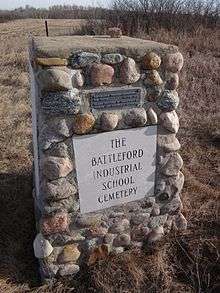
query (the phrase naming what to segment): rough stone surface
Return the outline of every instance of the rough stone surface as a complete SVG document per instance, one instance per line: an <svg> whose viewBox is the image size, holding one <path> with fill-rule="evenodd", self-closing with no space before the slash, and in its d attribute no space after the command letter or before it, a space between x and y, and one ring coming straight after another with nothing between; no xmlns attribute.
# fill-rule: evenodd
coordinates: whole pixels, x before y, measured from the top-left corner
<svg viewBox="0 0 220 293"><path fill-rule="evenodd" d="M179 84L179 75L176 73L169 73L166 77L167 79L165 85L166 88L170 90L174 90L178 88Z"/></svg>
<svg viewBox="0 0 220 293"><path fill-rule="evenodd" d="M110 54L105 54L102 58L102 62L107 64L112 65L120 63L124 60L124 56L120 55L122 54L117 53L114 53Z"/></svg>
<svg viewBox="0 0 220 293"><path fill-rule="evenodd" d="M44 176L50 180L55 180L62 177L66 177L73 169L73 165L71 161L67 158L51 157L47 157L43 159L42 169Z"/></svg>
<svg viewBox="0 0 220 293"><path fill-rule="evenodd" d="M130 243L131 239L129 234L125 234L126 233L122 234L119 234L114 240L113 245L115 245L117 247L124 246L128 246Z"/></svg>
<svg viewBox="0 0 220 293"><path fill-rule="evenodd" d="M143 126L146 124L147 120L147 116L146 112L144 108L139 108L131 110L125 115L125 121L126 125L134 127Z"/></svg>
<svg viewBox="0 0 220 293"><path fill-rule="evenodd" d="M116 255L124 252L124 247L113 247L112 251L114 255L115 253Z"/></svg>
<svg viewBox="0 0 220 293"><path fill-rule="evenodd" d="M57 58L36 58L36 62L38 65L45 66L67 66L68 64L68 63L67 59Z"/></svg>
<svg viewBox="0 0 220 293"><path fill-rule="evenodd" d="M158 204L155 204L152 210L151 214L152 216L156 216L160 215L160 208Z"/></svg>
<svg viewBox="0 0 220 293"><path fill-rule="evenodd" d="M109 229L109 232L114 234L115 233L122 233L127 230L130 226L130 223L128 219L121 219L117 220Z"/></svg>
<svg viewBox="0 0 220 293"><path fill-rule="evenodd" d="M158 86L162 84L163 84L163 80L161 79L160 75L157 70L148 70L146 73L146 77L145 82L144 80L145 85L154 85Z"/></svg>
<svg viewBox="0 0 220 293"><path fill-rule="evenodd" d="M147 112L147 116L149 119L152 125L153 124L157 124L158 122L158 120L156 112L150 107Z"/></svg>
<svg viewBox="0 0 220 293"><path fill-rule="evenodd" d="M161 96L157 101L157 105L161 110L166 111L170 111L174 110L178 107L179 103L179 98L177 94L171 91L167 90L165 90Z"/></svg>
<svg viewBox="0 0 220 293"><path fill-rule="evenodd" d="M38 72L37 79L39 83L42 90L47 90L47 91L51 90L52 91L67 90L71 90L72 87L70 75L66 72L58 69L44 69L46 70L41 70Z"/></svg>
<svg viewBox="0 0 220 293"><path fill-rule="evenodd" d="M80 88L84 85L85 79L84 81L84 77L81 70L72 70L71 72L72 80L72 84L74 88Z"/></svg>
<svg viewBox="0 0 220 293"><path fill-rule="evenodd" d="M121 82L127 84L131 84L136 82L140 79L140 75L139 68L138 70L135 60L131 58L128 58L124 60L121 66L121 70L120 72L121 78Z"/></svg>
<svg viewBox="0 0 220 293"><path fill-rule="evenodd" d="M75 275L77 272L78 274L78 272L80 268L78 265L69 263L68 264L62 265L59 266L59 269L58 274L62 277L71 275Z"/></svg>
<svg viewBox="0 0 220 293"><path fill-rule="evenodd" d="M182 167L183 165L183 161L181 157L178 153L169 153L164 159L165 163L162 166L160 170L163 174L169 176L173 176L178 175L178 173Z"/></svg>
<svg viewBox="0 0 220 293"><path fill-rule="evenodd" d="M81 99L76 95L76 92L71 90L71 91L50 92L46 94L43 95L42 104L42 108L45 113L50 114L57 115L61 114L70 115L75 114L79 112L81 103Z"/></svg>
<svg viewBox="0 0 220 293"><path fill-rule="evenodd" d="M47 136L47 134L53 134L54 136L61 137L64 139L70 137L72 134L69 119L53 117L54 118L45 119L41 130L42 135Z"/></svg>
<svg viewBox="0 0 220 293"><path fill-rule="evenodd" d="M45 153L47 156L60 157L66 158L70 156L71 154L71 153L68 149L68 148L67 144L63 142L55 143L50 143L50 140L46 140L46 141L50 148L45 151Z"/></svg>
<svg viewBox="0 0 220 293"><path fill-rule="evenodd" d="M56 275L59 269L59 266L54 264L49 263L46 261L42 259L39 259L40 267L40 273L42 277L42 279L49 278L54 278Z"/></svg>
<svg viewBox="0 0 220 293"><path fill-rule="evenodd" d="M77 193L77 191L76 186L72 184L65 178L59 178L59 179L49 182L44 182L42 189L43 195L44 193L44 198L48 199L49 200L55 200L55 201L66 198L72 196Z"/></svg>
<svg viewBox="0 0 220 293"><path fill-rule="evenodd" d="M154 228L164 225L165 221L166 223L167 218L167 214L163 215L157 216L154 217L151 217L149 221L149 224L148 224L150 228Z"/></svg>
<svg viewBox="0 0 220 293"><path fill-rule="evenodd" d="M176 111L173 111L169 112L162 112L159 118L160 121L162 126L168 130L174 133L177 133L179 129L179 119L177 114Z"/></svg>
<svg viewBox="0 0 220 293"><path fill-rule="evenodd" d="M170 133L168 130L164 129L163 128L159 126L158 129L158 144L159 148L161 148L168 152L176 151L180 149L180 144L174 133Z"/></svg>
<svg viewBox="0 0 220 293"><path fill-rule="evenodd" d="M104 243L112 245L113 242L117 235L118 234L107 233L104 238Z"/></svg>
<svg viewBox="0 0 220 293"><path fill-rule="evenodd" d="M161 214L166 214L168 213L172 215L173 214L182 209L182 203L179 197L175 197L177 198L174 198L169 202L161 207Z"/></svg>
<svg viewBox="0 0 220 293"><path fill-rule="evenodd" d="M133 214L131 218L131 220L132 224L136 225L143 224L147 224L149 220L150 214L148 213L135 213L137 214Z"/></svg>
<svg viewBox="0 0 220 293"><path fill-rule="evenodd" d="M49 241L43 237L43 236L40 232L35 238L34 242L33 243L35 257L39 258L43 258L47 257L53 252L53 248Z"/></svg>
<svg viewBox="0 0 220 293"><path fill-rule="evenodd" d="M147 239L149 244L159 241L163 237L164 233L164 230L162 226L161 226L154 228L149 234Z"/></svg>
<svg viewBox="0 0 220 293"><path fill-rule="evenodd" d="M114 74L114 69L112 66L104 64L96 64L91 67L91 82L93 86L95 86L108 85L112 83Z"/></svg>
<svg viewBox="0 0 220 293"><path fill-rule="evenodd" d="M74 133L79 134L85 134L91 131L95 123L95 119L92 113L86 113L82 114L78 114L74 117L73 124L73 129Z"/></svg>
<svg viewBox="0 0 220 293"><path fill-rule="evenodd" d="M87 230L86 234L90 237L101 237L105 236L106 233L107 235L108 229L106 228L98 226L95 226L97 227L92 227Z"/></svg>
<svg viewBox="0 0 220 293"><path fill-rule="evenodd" d="M79 258L81 253L80 252L77 244L70 244L65 246L62 252L59 256L58 258L58 262L62 264L62 263L66 263L71 262L76 263Z"/></svg>
<svg viewBox="0 0 220 293"><path fill-rule="evenodd" d="M177 230L186 230L187 228L187 221L183 215L184 214L179 213L181 214L176 215L174 221L175 226Z"/></svg>
<svg viewBox="0 0 220 293"><path fill-rule="evenodd" d="M77 225L82 228L86 228L92 226L97 226L101 224L102 220L102 215L81 215L77 217L76 222Z"/></svg>
<svg viewBox="0 0 220 293"><path fill-rule="evenodd" d="M175 73L181 70L183 66L183 57L181 53L179 52L176 53L168 54L164 57L163 62L163 64L166 70Z"/></svg>
<svg viewBox="0 0 220 293"><path fill-rule="evenodd" d="M41 220L41 229L42 233L46 235L50 234L67 232L69 223L68 213L58 213L53 216L45 217L44 216Z"/></svg>
<svg viewBox="0 0 220 293"><path fill-rule="evenodd" d="M155 53L153 52L149 52L151 53L147 53L144 57L142 63L144 68L147 69L157 69L159 68L161 63L161 59L160 56L159 56Z"/></svg>
<svg viewBox="0 0 220 293"><path fill-rule="evenodd" d="M160 86L154 86L150 85L146 87L146 99L151 102L155 102L160 96L162 92L162 87Z"/></svg>
<svg viewBox="0 0 220 293"><path fill-rule="evenodd" d="M99 54L88 52L80 52L78 53L74 53L70 56L69 61L70 66L73 68L83 68L87 66L89 66L95 63L99 63L101 59L101 57Z"/></svg>
<svg viewBox="0 0 220 293"><path fill-rule="evenodd" d="M114 27L108 29L108 34L109 34L111 38L120 38L122 36L122 32L120 28Z"/></svg>
<svg viewBox="0 0 220 293"><path fill-rule="evenodd" d="M117 127L118 121L118 115L113 113L108 113L104 112L104 114L103 112L100 118L100 121L101 129L105 131L109 131L115 129Z"/></svg>

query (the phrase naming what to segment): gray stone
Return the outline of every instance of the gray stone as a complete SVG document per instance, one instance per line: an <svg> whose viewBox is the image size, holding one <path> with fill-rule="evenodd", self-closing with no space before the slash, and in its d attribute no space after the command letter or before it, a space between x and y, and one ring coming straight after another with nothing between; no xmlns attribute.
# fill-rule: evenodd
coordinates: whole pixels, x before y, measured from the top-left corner
<svg viewBox="0 0 220 293"><path fill-rule="evenodd" d="M183 66L183 57L181 53L179 52L176 53L168 54L164 56L163 60L163 64L166 70L175 73L181 70Z"/></svg>
<svg viewBox="0 0 220 293"><path fill-rule="evenodd" d="M69 159L65 158L53 157L47 157L43 159L42 168L43 173L47 179L51 180L55 180L62 177L66 177L73 169L73 167L72 163Z"/></svg>
<svg viewBox="0 0 220 293"><path fill-rule="evenodd" d="M147 224L149 220L150 214L146 213L134 213L131 218L131 220L132 224L136 225L143 224Z"/></svg>
<svg viewBox="0 0 220 293"><path fill-rule="evenodd" d="M113 245L117 247L124 246L128 246L130 244L131 238L129 234L125 234L125 233L123 234L119 234L114 240Z"/></svg>
<svg viewBox="0 0 220 293"><path fill-rule="evenodd" d="M178 173L182 167L183 165L183 161L181 157L178 153L170 153L166 155L164 159L165 162L160 169L160 172L165 175L168 176L174 176L178 175Z"/></svg>
<svg viewBox="0 0 220 293"><path fill-rule="evenodd" d="M113 113L108 113L104 112L104 114L103 112L100 118L100 123L101 129L105 131L109 131L115 129L118 123L118 115Z"/></svg>
<svg viewBox="0 0 220 293"><path fill-rule="evenodd" d="M155 197L149 197L147 198L146 198L144 203L146 207L148 207L149 208L154 206L155 202Z"/></svg>
<svg viewBox="0 0 220 293"><path fill-rule="evenodd" d="M171 132L167 130L160 126L158 126L158 139L157 144L158 142L158 147L162 149L166 152L173 152L179 150L181 146L179 142L174 133L169 133ZM159 151L160 153L160 150Z"/></svg>
<svg viewBox="0 0 220 293"><path fill-rule="evenodd" d="M147 85L146 88L146 98L148 101L155 102L161 94L163 89L162 86L157 86Z"/></svg>
<svg viewBox="0 0 220 293"><path fill-rule="evenodd" d="M163 215L152 217L150 218L148 226L151 228L153 228L153 229L160 226L163 226L167 219L167 215L168 216L166 213L165 215Z"/></svg>
<svg viewBox="0 0 220 293"><path fill-rule="evenodd" d="M144 108L139 108L131 110L125 115L124 120L126 124L126 125L134 127L144 126L146 124L147 120L147 116L146 112Z"/></svg>
<svg viewBox="0 0 220 293"><path fill-rule="evenodd" d="M157 227L152 230L149 234L147 239L149 244L159 241L163 237L164 233L164 230L162 226L158 227Z"/></svg>
<svg viewBox="0 0 220 293"><path fill-rule="evenodd" d="M43 236L40 232L35 238L34 242L33 243L34 253L36 258L43 258L47 257L53 252L53 248L49 241L43 237Z"/></svg>
<svg viewBox="0 0 220 293"><path fill-rule="evenodd" d="M147 116L149 119L152 125L153 124L157 124L158 122L158 120L156 112L150 107L147 112Z"/></svg>
<svg viewBox="0 0 220 293"><path fill-rule="evenodd" d="M74 88L80 88L84 85L85 79L84 81L84 77L82 73L82 70L72 70L71 73L72 80L72 84Z"/></svg>
<svg viewBox="0 0 220 293"><path fill-rule="evenodd" d="M121 54L117 53L111 53L113 54L109 53L111 54L105 54L102 58L102 62L108 64L112 65L120 63L124 60L124 58Z"/></svg>
<svg viewBox="0 0 220 293"><path fill-rule="evenodd" d="M71 136L72 134L70 122L70 120L68 119L63 118L59 117L52 117L54 118L45 119L42 126L42 132L46 132L45 133L46 136L46 133L51 132L56 136L62 136L63 138L64 139Z"/></svg>
<svg viewBox="0 0 220 293"><path fill-rule="evenodd" d="M40 274L42 278L42 279L49 278L50 278L50 279L55 277L59 269L59 266L51 263L51 264L44 260L39 260L40 266Z"/></svg>
<svg viewBox="0 0 220 293"><path fill-rule="evenodd" d="M61 157L66 158L70 156L67 144L63 142L58 142L60 143L54 143L50 144L49 150L48 148L45 152L45 154L48 156ZM49 140L48 143L49 145Z"/></svg>
<svg viewBox="0 0 220 293"><path fill-rule="evenodd" d="M174 90L178 88L179 84L179 75L176 73L172 73L168 72L170 73L166 75L166 79L167 79L165 84L165 88L170 90Z"/></svg>
<svg viewBox="0 0 220 293"><path fill-rule="evenodd" d="M178 195L176 198L175 196L172 200L161 207L161 214L173 214L182 209L182 203Z"/></svg>
<svg viewBox="0 0 220 293"><path fill-rule="evenodd" d="M45 199L49 200L56 201L67 198L76 194L77 193L77 189L75 185L71 184L66 178L59 178L59 179L49 182L47 182L45 181L42 186L42 191Z"/></svg>
<svg viewBox="0 0 220 293"><path fill-rule="evenodd" d="M135 59L130 58L126 58L123 62L120 69L121 82L127 84L131 84L137 82L140 78L140 72L134 60Z"/></svg>
<svg viewBox="0 0 220 293"><path fill-rule="evenodd" d="M99 54L88 52L81 52L77 53L74 53L70 56L69 61L70 66L73 68L81 68L92 65L92 64L96 63L100 63L101 57Z"/></svg>
<svg viewBox="0 0 220 293"><path fill-rule="evenodd" d="M177 94L172 91L166 90L162 93L162 94L160 98L158 99L156 103L159 108L164 111L170 111L174 110L178 107L179 103L179 98Z"/></svg>
<svg viewBox="0 0 220 293"><path fill-rule="evenodd" d="M159 118L160 121L162 126L168 130L174 133L177 133L179 129L179 119L177 114L176 111L173 111L169 112L162 112Z"/></svg>
<svg viewBox="0 0 220 293"><path fill-rule="evenodd" d="M71 235L63 234L53 234L49 236L48 237L53 246L63 246L70 243L77 241L81 241L85 240L85 237L81 236L80 232L76 233L71 233Z"/></svg>
<svg viewBox="0 0 220 293"><path fill-rule="evenodd" d="M146 86L150 85L154 85L158 86L162 84L163 84L163 80L161 79L160 75L157 70L150 70L146 72L146 80L145 78L144 82Z"/></svg>
<svg viewBox="0 0 220 293"><path fill-rule="evenodd" d="M43 95L42 104L42 108L45 113L52 115L57 115L61 114L64 115L68 115L77 114L78 113L80 109L81 99L72 91L61 91L59 92L50 92L46 94Z"/></svg>
<svg viewBox="0 0 220 293"><path fill-rule="evenodd" d="M181 212L180 214L179 212L179 214L175 216L174 221L175 226L177 230L186 230L187 228L187 221Z"/></svg>
<svg viewBox="0 0 220 293"><path fill-rule="evenodd" d="M107 233L104 238L104 243L112 245L113 242L117 235L118 234Z"/></svg>
<svg viewBox="0 0 220 293"><path fill-rule="evenodd" d="M108 230L108 228L100 226L94 226L96 227L91 227L87 229L86 234L86 236L94 238L99 237L103 237L107 234Z"/></svg>
<svg viewBox="0 0 220 293"><path fill-rule="evenodd" d="M117 254L123 253L124 251L124 247L113 247L112 249L112 253Z"/></svg>
<svg viewBox="0 0 220 293"><path fill-rule="evenodd" d="M79 210L79 205L78 200L77 200L72 196L69 197L58 201L54 201L46 202L43 204L42 211L43 214L52 214L56 212L68 211L69 212L75 212Z"/></svg>
<svg viewBox="0 0 220 293"><path fill-rule="evenodd" d="M90 239L87 239L85 242L85 244L86 250L91 251L95 248L96 248L99 243L99 238L94 238Z"/></svg>
<svg viewBox="0 0 220 293"><path fill-rule="evenodd" d="M73 275L77 274L79 272L80 268L79 266L75 264L67 263L68 264L59 265L59 269L58 274L62 277L66 276Z"/></svg>
<svg viewBox="0 0 220 293"><path fill-rule="evenodd" d="M151 214L152 216L156 216L160 215L160 206L157 204L155 204L152 210Z"/></svg>
<svg viewBox="0 0 220 293"><path fill-rule="evenodd" d="M102 215L98 214L96 215L79 215L76 219L76 225L82 228L89 228L91 226L97 226L101 224L102 220Z"/></svg>
<svg viewBox="0 0 220 293"><path fill-rule="evenodd" d="M117 219L117 221L109 228L109 232L114 234L115 233L122 233L128 229L129 229L130 225L130 223L128 219Z"/></svg>
<svg viewBox="0 0 220 293"><path fill-rule="evenodd" d="M69 90L72 88L71 77L68 73L64 71L59 69L50 68L48 69L43 69L38 72L37 77L38 82L42 90L51 91Z"/></svg>

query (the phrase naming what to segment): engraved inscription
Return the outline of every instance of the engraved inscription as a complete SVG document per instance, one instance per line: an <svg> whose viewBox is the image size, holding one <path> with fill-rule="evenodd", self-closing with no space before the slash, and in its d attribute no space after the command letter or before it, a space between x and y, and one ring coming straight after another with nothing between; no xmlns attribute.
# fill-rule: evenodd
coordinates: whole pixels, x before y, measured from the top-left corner
<svg viewBox="0 0 220 293"><path fill-rule="evenodd" d="M126 107L137 107L141 106L141 89L139 88L133 88L131 89L111 90L107 91L103 91L95 92L90 94L90 104L91 108L96 109L108 109Z"/></svg>

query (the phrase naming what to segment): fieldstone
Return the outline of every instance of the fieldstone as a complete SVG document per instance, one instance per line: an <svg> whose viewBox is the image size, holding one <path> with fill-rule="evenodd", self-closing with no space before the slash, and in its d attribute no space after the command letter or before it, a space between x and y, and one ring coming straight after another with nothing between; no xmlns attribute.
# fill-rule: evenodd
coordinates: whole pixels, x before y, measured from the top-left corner
<svg viewBox="0 0 220 293"><path fill-rule="evenodd" d="M145 206L149 208L154 206L155 202L155 197L147 197L145 200L144 205L145 203Z"/></svg>
<svg viewBox="0 0 220 293"><path fill-rule="evenodd" d="M71 91L50 92L43 95L42 104L42 108L44 112L45 113L51 115L71 115L76 114L79 112L81 103L81 99L80 98L75 91L71 90Z"/></svg>
<svg viewBox="0 0 220 293"><path fill-rule="evenodd" d="M55 201L67 198L77 193L77 189L76 189L75 185L71 184L66 178L59 178L59 179L49 182L44 181L42 188L43 194L45 199Z"/></svg>
<svg viewBox="0 0 220 293"><path fill-rule="evenodd" d="M152 217L153 216L157 216L160 215L160 206L157 204L156 203L153 207L152 211L151 212Z"/></svg>
<svg viewBox="0 0 220 293"><path fill-rule="evenodd" d="M111 218L121 218L125 216L125 213L123 212L113 212L108 216Z"/></svg>
<svg viewBox="0 0 220 293"><path fill-rule="evenodd" d="M157 124L158 122L158 120L156 112L150 107L147 112L147 116L149 119L152 125L153 124Z"/></svg>
<svg viewBox="0 0 220 293"><path fill-rule="evenodd" d="M96 64L91 67L91 82L93 86L96 86L109 85L112 83L114 74L114 69L112 66L104 64Z"/></svg>
<svg viewBox="0 0 220 293"><path fill-rule="evenodd" d="M71 72L72 80L72 84L74 88L81 88L84 84L85 80L81 70L72 70Z"/></svg>
<svg viewBox="0 0 220 293"><path fill-rule="evenodd" d="M52 118L46 119L43 124L41 132L45 133L45 137L47 133L52 132L55 136L59 136L63 137L63 139L70 137L72 134L71 128L70 125L70 120L68 119L58 117L54 117Z"/></svg>
<svg viewBox="0 0 220 293"><path fill-rule="evenodd" d="M179 103L179 98L177 94L172 91L166 90L165 90L161 96L157 101L156 103L159 108L164 111L169 111L167 112L174 110L178 107Z"/></svg>
<svg viewBox="0 0 220 293"><path fill-rule="evenodd" d="M168 216L166 213L165 215L163 215L152 217L150 218L148 226L151 228L153 228L153 229L160 226L163 226L167 219L167 215Z"/></svg>
<svg viewBox="0 0 220 293"><path fill-rule="evenodd" d="M76 263L79 258L81 254L78 248L78 244L69 244L65 246L62 252L58 257L58 263L66 263L71 262Z"/></svg>
<svg viewBox="0 0 220 293"><path fill-rule="evenodd" d="M71 232L70 230L70 235L64 234L53 234L49 236L48 237L48 238L54 246L60 246L60 247L64 246L73 242L77 242L85 240L85 237L82 236L80 232ZM59 253L60 254L61 250Z"/></svg>
<svg viewBox="0 0 220 293"><path fill-rule="evenodd" d="M133 227L131 231L131 237L133 241L142 241L144 237L145 239L148 234L149 234L150 230L147 226L143 226L141 223L141 225Z"/></svg>
<svg viewBox="0 0 220 293"><path fill-rule="evenodd" d="M136 225L143 224L147 224L149 220L150 214L148 213L134 213L131 218L131 220L132 224Z"/></svg>
<svg viewBox="0 0 220 293"><path fill-rule="evenodd" d="M51 69L44 69L40 70L37 74L37 79L41 89L43 90L50 91L70 90L72 89L71 76L66 72L62 70L53 68L54 69L50 68Z"/></svg>
<svg viewBox="0 0 220 293"><path fill-rule="evenodd" d="M125 234L125 233L123 234L119 234L114 240L113 245L117 247L124 246L128 246L130 244L131 238L129 234Z"/></svg>
<svg viewBox="0 0 220 293"><path fill-rule="evenodd" d="M114 65L120 63L124 60L124 58L121 54L117 53L111 53L109 54L105 54L102 58L102 62L107 64Z"/></svg>
<svg viewBox="0 0 220 293"><path fill-rule="evenodd" d="M80 268L79 266L75 264L68 263L64 265L60 265L59 268L58 274L62 277L72 275L70 276L77 274L79 272Z"/></svg>
<svg viewBox="0 0 220 293"><path fill-rule="evenodd" d="M74 133L79 134L85 134L91 131L95 123L95 119L92 113L86 113L82 114L78 114L74 117L73 124L73 129Z"/></svg>
<svg viewBox="0 0 220 293"><path fill-rule="evenodd" d="M187 228L187 221L181 212L180 214L179 212L179 214L175 216L174 221L175 226L177 230L186 230Z"/></svg>
<svg viewBox="0 0 220 293"><path fill-rule="evenodd" d="M162 173L163 174L167 176L174 176L178 175L178 171L179 172L183 165L183 161L181 157L178 153L171 153L167 155L166 156L164 159L166 162L161 168L160 170Z"/></svg>
<svg viewBox="0 0 220 293"><path fill-rule="evenodd" d="M163 60L163 64L166 70L175 73L181 70L183 66L183 57L181 53L179 52L175 53L168 54L166 55Z"/></svg>
<svg viewBox="0 0 220 293"><path fill-rule="evenodd" d="M51 180L55 180L62 177L66 177L73 169L73 167L72 163L68 158L52 157L47 157L43 159L42 169L43 173L47 179Z"/></svg>
<svg viewBox="0 0 220 293"><path fill-rule="evenodd" d="M59 143L51 143L49 149L46 150L45 153L47 156L60 157L65 158L69 157L70 154L69 153L68 147L66 143L62 142L57 142Z"/></svg>
<svg viewBox="0 0 220 293"><path fill-rule="evenodd" d="M100 245L94 248L92 252L90 254L88 260L88 265L92 265L93 264L97 261L102 260L107 258L110 252L110 246L106 244L101 244L103 245Z"/></svg>
<svg viewBox="0 0 220 293"><path fill-rule="evenodd" d="M169 202L161 207L161 214L173 214L182 209L183 205L182 207L182 203L181 200L178 195L177 197L175 197Z"/></svg>
<svg viewBox="0 0 220 293"><path fill-rule="evenodd" d="M67 66L68 64L68 63L67 59L57 58L36 58L36 62L38 65L45 66Z"/></svg>
<svg viewBox="0 0 220 293"><path fill-rule="evenodd" d="M176 111L173 111L169 112L162 112L160 116L159 115L159 119L160 121L162 126L168 130L174 133L177 133L179 129L179 119L177 114Z"/></svg>
<svg viewBox="0 0 220 293"><path fill-rule="evenodd" d="M150 85L146 87L146 99L151 102L155 102L160 96L162 92L162 87L160 86L154 86Z"/></svg>
<svg viewBox="0 0 220 293"><path fill-rule="evenodd" d="M109 229L109 232L114 234L115 233L122 233L128 229L129 229L130 225L130 223L128 219L116 219L118 220L114 223L113 224Z"/></svg>
<svg viewBox="0 0 220 293"><path fill-rule="evenodd" d="M76 225L82 228L88 228L92 226L97 226L101 224L102 220L102 215L98 215L99 214L95 215L79 215L76 219Z"/></svg>
<svg viewBox="0 0 220 293"><path fill-rule="evenodd" d="M164 233L164 228L162 226L158 226L160 227L157 227L150 232L147 239L149 244L159 241L163 237Z"/></svg>
<svg viewBox="0 0 220 293"><path fill-rule="evenodd" d="M180 148L181 147L179 142L174 133L169 133L171 132L167 130L162 127L158 126L158 139L157 144L158 142L158 147L164 149L164 151L171 152L173 152L179 150Z"/></svg>
<svg viewBox="0 0 220 293"><path fill-rule="evenodd" d="M164 227L166 231L166 232L170 232L171 230L172 229L174 216L173 215L169 215L165 224L164 223Z"/></svg>
<svg viewBox="0 0 220 293"><path fill-rule="evenodd" d="M41 221L41 229L42 233L46 235L50 234L67 232L68 228L69 222L68 214L64 212L60 213L58 213L52 216L47 216L42 218Z"/></svg>
<svg viewBox="0 0 220 293"><path fill-rule="evenodd" d="M83 68L87 66L89 66L95 63L100 63L101 57L99 54L88 52L81 52L77 53L74 53L70 56L69 61L70 66L73 68Z"/></svg>
<svg viewBox="0 0 220 293"><path fill-rule="evenodd" d="M140 72L136 64L134 59L130 58L126 58L123 62L120 69L121 82L127 84L131 84L137 82L140 78Z"/></svg>
<svg viewBox="0 0 220 293"><path fill-rule="evenodd" d="M34 242L33 243L34 253L36 258L43 258L47 257L53 252L53 248L49 241L43 237L43 236L40 232L35 238Z"/></svg>
<svg viewBox="0 0 220 293"><path fill-rule="evenodd" d="M118 115L113 113L108 113L104 112L104 114L103 112L100 118L100 123L101 129L105 131L109 131L115 129L118 123Z"/></svg>
<svg viewBox="0 0 220 293"><path fill-rule="evenodd" d="M100 226L101 227L97 226L96 227L92 227L87 230L86 233L89 237L94 237L92 238L98 237L102 237L106 235L108 231L108 229Z"/></svg>
<svg viewBox="0 0 220 293"><path fill-rule="evenodd" d="M133 109L126 113L124 120L126 124L126 125L134 127L144 126L146 124L147 120L147 116L146 112L144 108L135 108L137 109Z"/></svg>
<svg viewBox="0 0 220 293"><path fill-rule="evenodd" d="M69 197L58 201L53 201L45 202L42 207L42 213L45 214L53 214L59 212L66 211L71 212L75 212L79 210L79 202L72 196Z"/></svg>
<svg viewBox="0 0 220 293"><path fill-rule="evenodd" d="M99 238L93 238L91 239L86 239L85 244L85 246L86 250L91 251L96 248L99 243Z"/></svg>
<svg viewBox="0 0 220 293"><path fill-rule="evenodd" d="M142 63L144 68L147 69L158 69L160 66L161 62L161 58L157 54L153 52L150 52L146 54L143 59Z"/></svg>
<svg viewBox="0 0 220 293"><path fill-rule="evenodd" d="M167 88L169 90L174 90L178 88L179 84L179 75L176 73L169 73L166 77L167 79L165 84L165 88Z"/></svg>
<svg viewBox="0 0 220 293"><path fill-rule="evenodd" d="M124 252L124 247L113 247L112 249L112 253L115 254L119 254Z"/></svg>
<svg viewBox="0 0 220 293"><path fill-rule="evenodd" d="M55 277L59 269L59 266L51 263L49 263L46 261L42 259L39 259L40 269L40 274L42 279L49 278L50 278L50 279Z"/></svg>
<svg viewBox="0 0 220 293"><path fill-rule="evenodd" d="M108 29L108 34L109 34L111 38L120 38L122 35L122 30L121 29L116 27L113 27Z"/></svg>
<svg viewBox="0 0 220 293"><path fill-rule="evenodd" d="M104 240L104 243L112 245L113 242L117 235L118 234L107 233L105 236L103 242Z"/></svg>
<svg viewBox="0 0 220 293"><path fill-rule="evenodd" d="M157 70L150 70L146 72L146 78L144 82L146 86L150 85L154 85L158 86L162 84L163 84L163 80L161 79L160 75Z"/></svg>

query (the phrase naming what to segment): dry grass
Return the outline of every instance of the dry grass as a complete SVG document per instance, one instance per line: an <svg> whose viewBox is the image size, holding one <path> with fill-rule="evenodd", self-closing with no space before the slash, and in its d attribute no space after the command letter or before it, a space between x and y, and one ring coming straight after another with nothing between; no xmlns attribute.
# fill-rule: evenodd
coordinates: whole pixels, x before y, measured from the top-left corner
<svg viewBox="0 0 220 293"><path fill-rule="evenodd" d="M174 32L157 31L146 37L160 41L178 44L183 52L185 59L185 64L182 74L180 91L181 105L179 112L181 119L181 129L179 136L182 146L182 153L185 163L184 171L186 178L185 186L183 191L184 213L189 222L189 229L183 234L172 234L153 250L142 253L136 251L128 252L121 256L102 261L92 267L84 269L75 280L65 280L49 285L39 287L36 262L33 255L32 246L35 230L33 203L31 192L32 178L31 170L32 158L29 148L31 141L31 111L27 70L27 38L29 33L40 35L44 35L44 22L40 20L21 20L1 24L0 30L0 93L0 119L1 123L0 138L0 204L0 292L101 292L105 293L116 292L217 292L219 287L219 253L217 247L217 232L219 227L218 216L218 205L217 200L219 195L218 176L219 119L217 100L219 89L219 53L217 43L217 31L205 31L201 29L194 36L184 35L178 35ZM51 35L60 34L64 31L69 35L74 28L78 28L83 21L68 20L50 20Z"/></svg>

